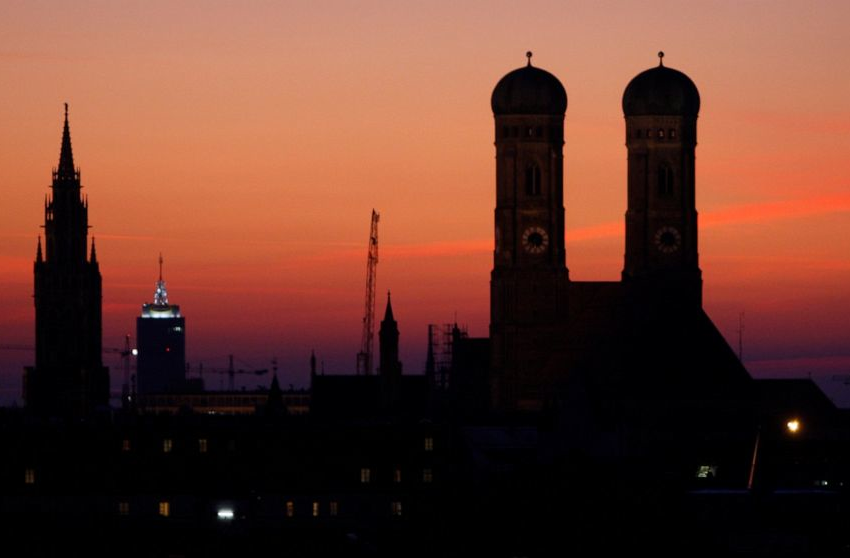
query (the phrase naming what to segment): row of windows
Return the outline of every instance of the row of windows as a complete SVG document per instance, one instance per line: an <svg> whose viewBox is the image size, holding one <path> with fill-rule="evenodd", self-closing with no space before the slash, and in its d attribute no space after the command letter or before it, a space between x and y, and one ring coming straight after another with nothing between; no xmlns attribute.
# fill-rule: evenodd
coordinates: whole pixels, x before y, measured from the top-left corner
<svg viewBox="0 0 850 558"><path fill-rule="evenodd" d="M542 126L502 126L502 138L517 138L521 137L532 138L540 138L544 137L544 133L548 131L548 137L553 138L560 138L560 132L558 127L551 127L545 128Z"/></svg>
<svg viewBox="0 0 850 558"><path fill-rule="evenodd" d="M634 132L634 137L639 138L643 138L641 137L664 139L666 137L670 139L676 139L677 135L676 129L671 128L666 131L662 128L653 129L652 127L647 129L636 129Z"/></svg>
<svg viewBox="0 0 850 558"><path fill-rule="evenodd" d="M158 503L158 515L162 517L170 517L171 513L171 508L170 501L164 500ZM339 501L329 501L327 508L327 514L332 517L338 516L340 511ZM121 500L118 504L118 514L121 516L130 516L130 502ZM285 514L287 518L292 518L296 516L296 509L295 502L290 500L285 503ZM313 517L319 517L322 513L322 509L320 501L312 501L310 507L310 515ZM399 501L392 501L390 508L391 515L398 517L402 515L402 503ZM217 516L222 520L234 518L233 510L229 508L223 508L218 511Z"/></svg>
<svg viewBox="0 0 850 558"><path fill-rule="evenodd" d="M372 480L372 468L360 468L360 484L370 484ZM433 470L430 468L424 468L422 471L421 479L423 483L429 483L433 482ZM402 483L402 470L398 468L393 470L393 483Z"/></svg>
<svg viewBox="0 0 850 558"><path fill-rule="evenodd" d="M173 439L169 438L162 439L162 453L171 453L174 447ZM197 441L197 448L199 453L207 453L208 449L208 440L205 438L199 438ZM434 441L433 437L425 437L423 441L423 447L424 451L429 452L433 451L434 447ZM131 439L123 439L121 447L122 451L126 452L130 452L132 448ZM232 451L235 449L235 441L231 440L228 445L228 449Z"/></svg>
<svg viewBox="0 0 850 558"><path fill-rule="evenodd" d="M171 453L174 448L173 439L167 438L162 440L162 453ZM208 440L205 438L199 438L197 441L197 449L199 453L207 453L208 449ZM130 439L122 439L121 450L124 452L130 452L132 449L132 445Z"/></svg>

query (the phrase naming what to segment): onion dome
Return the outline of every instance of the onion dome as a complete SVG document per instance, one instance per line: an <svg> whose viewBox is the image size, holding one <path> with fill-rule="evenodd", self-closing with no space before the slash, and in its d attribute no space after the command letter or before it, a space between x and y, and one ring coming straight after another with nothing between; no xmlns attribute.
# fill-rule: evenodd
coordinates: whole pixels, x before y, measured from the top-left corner
<svg viewBox="0 0 850 558"><path fill-rule="evenodd" d="M528 63L525 67L519 68L505 75L498 83L492 92L491 103L492 109L495 115L564 115L567 105L567 97L565 89L559 80L549 72L532 66L531 61L532 52L527 52Z"/></svg>
<svg viewBox="0 0 850 558"><path fill-rule="evenodd" d="M622 105L625 116L662 115L686 116L697 117L700 106L700 98L698 90L693 82L687 75L674 69L663 66L663 52L659 52L659 66L645 71L633 78L626 88L623 96Z"/></svg>

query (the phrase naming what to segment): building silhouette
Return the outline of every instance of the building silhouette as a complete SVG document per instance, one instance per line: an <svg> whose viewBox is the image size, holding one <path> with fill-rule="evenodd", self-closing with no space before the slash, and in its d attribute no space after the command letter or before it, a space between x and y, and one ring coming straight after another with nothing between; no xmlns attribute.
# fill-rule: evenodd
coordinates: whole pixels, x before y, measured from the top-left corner
<svg viewBox="0 0 850 558"><path fill-rule="evenodd" d="M384 317L380 324L379 335L379 375L388 378L394 378L400 376L402 372L402 365L399 359L399 334L398 325L394 318L390 295L388 291L385 313Z"/></svg>
<svg viewBox="0 0 850 558"><path fill-rule="evenodd" d="M166 393L177 393L185 390L186 385L185 338L185 318L181 315L179 305L170 304L162 271L163 260L161 254L159 259L160 269L153 302L143 304L141 316L136 319L138 348L137 381L139 394Z"/></svg>
<svg viewBox="0 0 850 558"><path fill-rule="evenodd" d="M430 329L426 375L402 374L398 327L389 295L380 331L379 375L325 375L310 356L311 391L281 390L276 375L265 393L195 392L141 394L138 404L85 420L32 417L15 409L0 409L0 443L8 457L0 461L0 531L32 556L121 552L128 556L230 556L277 552L302 556L496 556L601 555L706 556L786 554L836 556L848 548L850 414L836 410L811 380L753 381L702 308L693 162L700 95L688 77L661 64L634 77L624 93L628 159L625 263L621 282L578 282L569 280L565 254L562 158L566 92L556 77L529 64L506 75L493 91L497 157L494 267L491 284L491 336L472 339L457 323ZM144 307L139 327L183 318L168 302L161 271L154 303ZM39 291L41 250L36 263L37 302L54 299L61 310L81 296L75 291ZM80 282L78 267L67 266L50 281ZM58 320L53 336L74 335L79 322ZM66 401L59 382L49 385L52 406ZM167 337L153 337L151 352L169 353ZM71 155L67 117L61 162ZM790 439L783 425L792 416L798 428Z"/></svg>
<svg viewBox="0 0 850 558"><path fill-rule="evenodd" d="M698 263L694 163L699 93L687 75L663 65L660 52L659 65L636 76L627 87L623 97L628 153L627 200L624 271L620 282L579 282L569 280L564 243L563 167L563 124L567 103L566 92L557 77L532 65L530 52L527 65L505 75L494 88L491 103L495 118L496 158L495 250L491 284L490 366L489 395L491 410L498 413L534 412L565 407L576 413L593 412L585 418L595 425L609 424L599 409L616 408L619 425L628 412L656 414L659 400L670 407L689 407L684 401L712 406L751 400L751 378L701 307L702 278Z"/></svg>
<svg viewBox="0 0 850 558"><path fill-rule="evenodd" d="M88 200L81 192L80 171L74 165L68 117L68 105L65 103L65 116L59 162L52 174L51 196L45 199L44 251L39 237L34 271L34 290L36 337L36 366L26 368L24 379L24 398L27 408L40 414L84 414L109 403L109 375L102 363L101 278L93 238L88 253Z"/></svg>

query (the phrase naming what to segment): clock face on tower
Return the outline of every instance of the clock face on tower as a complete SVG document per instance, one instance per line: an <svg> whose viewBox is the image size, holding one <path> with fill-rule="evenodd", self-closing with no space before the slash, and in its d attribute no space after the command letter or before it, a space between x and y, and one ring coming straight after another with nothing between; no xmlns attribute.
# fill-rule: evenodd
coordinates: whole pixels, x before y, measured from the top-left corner
<svg viewBox="0 0 850 558"><path fill-rule="evenodd" d="M665 254L671 254L679 250L681 243L681 235L677 229L671 226L664 226L657 230L654 236L654 242L658 250Z"/></svg>
<svg viewBox="0 0 850 558"><path fill-rule="evenodd" d="M522 244L524 249L531 254L541 254L547 249L549 240L546 231L542 228L538 226L533 226L526 229L522 235Z"/></svg>

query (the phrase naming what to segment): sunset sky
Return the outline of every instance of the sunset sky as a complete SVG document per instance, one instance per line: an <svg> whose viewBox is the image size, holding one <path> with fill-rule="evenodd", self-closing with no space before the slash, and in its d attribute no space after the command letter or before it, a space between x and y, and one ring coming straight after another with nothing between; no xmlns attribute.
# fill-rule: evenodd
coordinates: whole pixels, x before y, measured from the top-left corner
<svg viewBox="0 0 850 558"><path fill-rule="evenodd" d="M850 1L679 2L457 1L332 2L232 1L58 2L4 0L0 6L0 293L0 346L34 344L33 263L52 168L58 163L64 101L69 103L75 162L80 167L103 278L103 346L121 348L144 302L152 301L159 252L163 253L170 301L180 305L186 320L188 361L223 368L230 352L242 368L268 368L277 356L283 385L307 386L310 349L331 373L353 372L360 341L370 211L381 213L378 312L381 316L388 288L399 324L405 373L423 371L427 324L459 320L475 336L487 335L495 184L491 90L504 74L524 64L526 49L534 52L533 63L560 78L570 99L565 122L565 189L567 265L574 280L618 280L622 266L626 179L622 92L632 76L657 64L656 51L665 51L665 64L689 74L700 90L702 105L698 123L697 188L705 309L737 349L739 314L745 312L744 362L756 377L850 374L850 45ZM0 349L0 405L20 398L22 367L35 361L31 351ZM120 361L106 353L114 390L121 389Z"/></svg>

